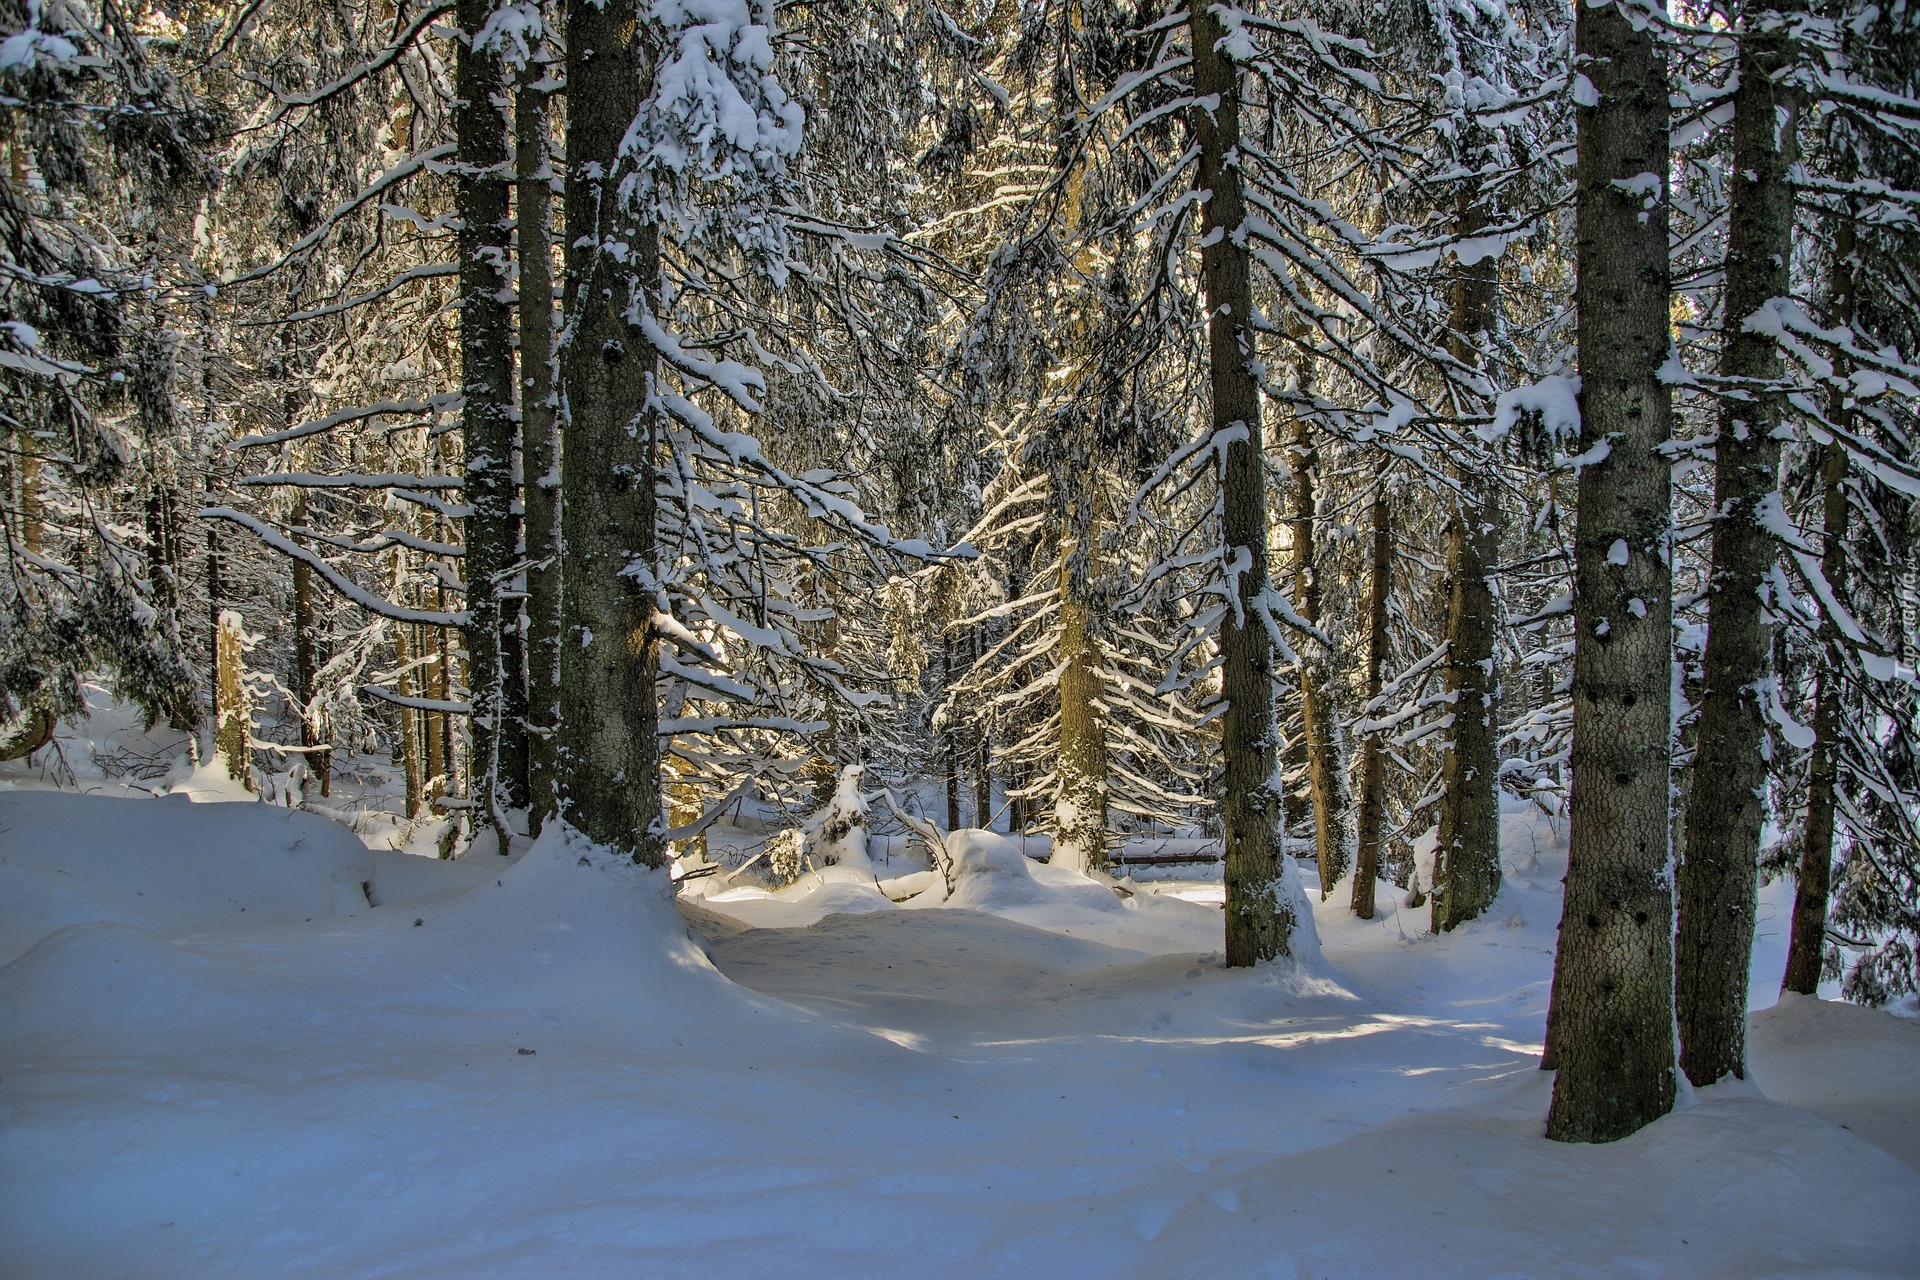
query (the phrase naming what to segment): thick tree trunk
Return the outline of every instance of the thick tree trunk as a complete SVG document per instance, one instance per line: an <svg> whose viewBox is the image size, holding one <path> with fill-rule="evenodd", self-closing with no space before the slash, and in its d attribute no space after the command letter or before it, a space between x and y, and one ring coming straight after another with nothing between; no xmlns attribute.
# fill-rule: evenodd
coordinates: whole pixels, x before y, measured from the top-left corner
<svg viewBox="0 0 1920 1280"><path fill-rule="evenodd" d="M455 202L458 220L465 495L472 512L465 522L467 621L465 632L471 702L472 790L479 822L500 823L503 807L524 807L526 763L524 687L504 631L517 627L517 608L509 608L508 580L518 556L519 531L512 457L517 432L513 409L513 335L507 125L501 108L507 86L498 54L473 49L465 38L457 46L455 125L458 151ZM468 37L480 31L493 11L491 0L459 0L455 16Z"/></svg>
<svg viewBox="0 0 1920 1280"><path fill-rule="evenodd" d="M654 625L655 489L654 426L645 404L657 354L641 332L624 319L631 309L653 311L659 273L657 229L641 223L621 200L619 145L651 81L652 52L638 35L633 0L610 0L606 5L573 4L567 18L566 297L568 335L562 353L562 602L560 772L563 814L584 833L648 866L662 863L657 634Z"/></svg>
<svg viewBox="0 0 1920 1280"><path fill-rule="evenodd" d="M1665 558L1670 527L1669 463L1658 450L1670 436L1671 396L1658 374L1669 353L1668 172L1669 79L1657 29L1635 25L1614 5L1580 5L1576 22L1577 63L1597 94L1597 105L1578 107L1577 291L1583 451L1598 455L1581 470L1578 485L1574 599L1575 643L1570 858L1553 983L1550 1046L1559 1059L1546 1136L1564 1141L1608 1141L1623 1137L1671 1110L1676 1088L1673 1030L1672 893L1666 876L1669 851L1670 571Z"/></svg>
<svg viewBox="0 0 1920 1280"><path fill-rule="evenodd" d="M550 129L544 64L535 63L516 97L516 175L521 437L526 577L526 668L528 699L528 797L533 831L556 812L555 741L559 716L560 620L559 434L555 402L556 371L554 364Z"/></svg>
<svg viewBox="0 0 1920 1280"><path fill-rule="evenodd" d="M1814 722L1815 740L1809 764L1808 796L1783 990L1816 995L1824 963L1835 819L1837 772L1834 745L1841 728L1842 685L1829 656L1817 675ZM1850 512L1845 488L1848 471L1847 447L1836 439L1827 445L1823 460L1824 499L1822 569L1837 598L1845 599L1847 573L1846 536ZM1851 219L1844 219L1836 232L1830 284L1830 324L1850 327L1855 309L1854 259L1855 235ZM1840 639L1832 618L1822 617L1822 639L1831 645ZM1828 409L1837 422L1846 411L1844 395L1835 393Z"/></svg>
<svg viewBox="0 0 1920 1280"><path fill-rule="evenodd" d="M1348 797L1334 705L1331 655L1316 640L1304 639L1298 671L1301 688L1302 722L1322 901L1347 869L1347 819ZM1316 478L1319 455L1306 417L1297 415L1293 419L1290 464L1295 479L1294 508L1290 519L1296 611L1310 623L1319 622L1320 592L1315 561Z"/></svg>
<svg viewBox="0 0 1920 1280"><path fill-rule="evenodd" d="M1781 399L1772 388L1782 374L1782 358L1772 337L1745 324L1773 299L1788 296L1794 202L1788 179L1795 116L1792 91L1774 78L1786 68L1787 36L1767 22L1774 5L1747 4L1739 48L1721 374L1744 398L1723 404L1716 448L1715 512L1702 706L1683 862L1679 866L1679 924L1676 942L1677 1006L1682 1068L1697 1087L1730 1075L1744 1078L1748 983L1757 903L1758 858L1765 813L1768 682L1772 675L1772 637L1760 594L1777 557L1774 536L1764 525L1764 505L1776 501Z"/></svg>
<svg viewBox="0 0 1920 1280"><path fill-rule="evenodd" d="M1356 855L1351 897L1353 914L1364 920L1375 918L1375 883L1379 873L1385 802L1385 751L1379 731L1365 734L1361 746L1356 833ZM1381 694L1389 640L1388 611L1393 546L1390 502L1383 475L1377 482L1373 501L1371 573L1368 602L1368 642L1365 697L1369 704Z"/></svg>
<svg viewBox="0 0 1920 1280"><path fill-rule="evenodd" d="M1443 749L1431 921L1434 932L1448 931L1487 910L1501 883L1498 791L1499 689L1494 673L1495 601L1492 583L1499 553L1500 521L1495 492L1479 459L1463 459L1454 474L1459 487L1447 522L1447 653L1445 678L1452 718ZM1452 295L1452 353L1463 362L1479 366L1483 343L1494 326L1497 280L1494 258L1458 268ZM1471 190L1463 195L1456 223L1462 235L1474 235L1486 226L1488 213Z"/></svg>
<svg viewBox="0 0 1920 1280"><path fill-rule="evenodd" d="M1108 784L1105 727L1099 705L1099 649L1090 628L1090 609L1074 579L1072 550L1064 553L1061 571L1061 618L1060 660L1064 665L1059 681L1061 747L1054 810L1055 826L1053 864L1084 872L1103 871L1107 864L1107 822Z"/></svg>
<svg viewBox="0 0 1920 1280"><path fill-rule="evenodd" d="M1244 238L1245 206L1241 174L1234 156L1240 142L1240 70L1219 46L1225 33L1208 0L1191 0L1189 14L1196 94L1218 99L1213 109L1197 108L1192 117L1200 152L1197 185L1210 193L1202 218L1202 277L1207 304L1212 428L1221 441L1222 534L1230 567L1231 606L1221 622L1223 791L1221 802L1225 864L1225 947L1228 966L1246 966L1288 954L1295 924L1285 883L1283 805L1273 699L1273 645L1262 614L1269 606L1268 522L1258 385L1252 364L1255 355L1250 261Z"/></svg>

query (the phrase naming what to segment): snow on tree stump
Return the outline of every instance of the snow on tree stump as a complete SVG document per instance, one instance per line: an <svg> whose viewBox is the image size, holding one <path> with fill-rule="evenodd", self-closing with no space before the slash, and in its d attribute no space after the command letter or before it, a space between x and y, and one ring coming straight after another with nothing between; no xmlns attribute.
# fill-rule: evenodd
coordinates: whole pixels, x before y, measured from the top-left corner
<svg viewBox="0 0 1920 1280"><path fill-rule="evenodd" d="M215 749L225 759L230 777L248 789L252 789L249 745L251 713L244 682L244 655L247 639L241 615L235 610L223 610L219 615L216 634L215 709Z"/></svg>

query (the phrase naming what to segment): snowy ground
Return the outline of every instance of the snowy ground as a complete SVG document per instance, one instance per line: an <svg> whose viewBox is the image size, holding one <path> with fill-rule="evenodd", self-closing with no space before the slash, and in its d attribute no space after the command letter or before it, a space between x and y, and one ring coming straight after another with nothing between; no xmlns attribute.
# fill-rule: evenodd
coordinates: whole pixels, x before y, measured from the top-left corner
<svg viewBox="0 0 1920 1280"><path fill-rule="evenodd" d="M1352 922L1341 891L1318 914L1323 958L1300 970L1226 972L1215 961L1221 919L1204 883L1143 885L1133 899L1057 871L982 870L948 902L906 901L831 874L776 895L736 889L684 904L688 942L664 881L552 838L520 857L438 861L370 847L341 826L284 808L0 790L0 1031L0 1274L13 1280L209 1276L597 1277L866 1276L1890 1276L1920 1273L1920 1022L1830 1002L1797 999L1754 1015L1754 1083L1717 1089L1625 1143L1574 1148L1538 1138L1550 1080L1536 1069L1564 854L1544 819L1508 816L1509 880L1489 919L1439 940L1382 885L1380 921ZM1777 986L1784 927L1763 923L1755 991Z"/></svg>

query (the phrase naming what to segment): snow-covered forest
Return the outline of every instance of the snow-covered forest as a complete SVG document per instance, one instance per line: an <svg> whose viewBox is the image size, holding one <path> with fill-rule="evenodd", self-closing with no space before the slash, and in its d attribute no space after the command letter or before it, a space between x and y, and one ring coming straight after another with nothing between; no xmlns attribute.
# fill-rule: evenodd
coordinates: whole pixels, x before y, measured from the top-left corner
<svg viewBox="0 0 1920 1280"><path fill-rule="evenodd" d="M0 0L0 1273L11 1276L1256 1275L1905 1275L1920 1250L1920 9L1892 0Z"/></svg>

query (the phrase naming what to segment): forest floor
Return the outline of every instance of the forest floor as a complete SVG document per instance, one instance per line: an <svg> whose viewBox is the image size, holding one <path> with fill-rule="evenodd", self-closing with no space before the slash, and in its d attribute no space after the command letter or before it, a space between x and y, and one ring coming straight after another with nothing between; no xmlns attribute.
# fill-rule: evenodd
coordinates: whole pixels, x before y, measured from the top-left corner
<svg viewBox="0 0 1920 1280"><path fill-rule="evenodd" d="M1539 1136L1552 1078L1537 1069L1564 855L1553 824L1535 812L1507 815L1507 883L1488 918L1441 939L1384 884L1377 921L1353 921L1344 889L1318 908L1318 944L1300 965L1231 972L1219 967L1217 888L1200 881L1136 885L1135 897L1019 858L992 860L956 892L895 903L873 887L830 875L779 893L733 889L674 905L667 880L552 836L520 854L443 861L373 847L336 822L270 805L119 798L0 788L0 1276L20 1280L108 1277L827 1277L1908 1276L1920 1274L1920 1021L1832 1001L1796 998L1753 1013L1753 1080L1685 1095L1675 1115L1606 1147L1553 1145ZM1770 1003L1784 946L1781 885L1768 887L1755 970L1756 1005Z"/></svg>

